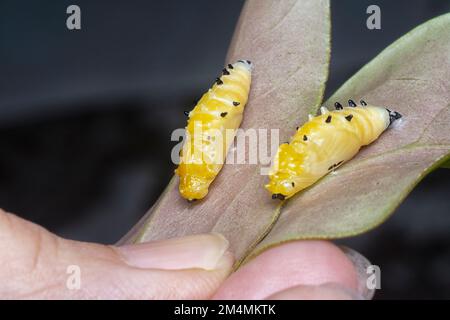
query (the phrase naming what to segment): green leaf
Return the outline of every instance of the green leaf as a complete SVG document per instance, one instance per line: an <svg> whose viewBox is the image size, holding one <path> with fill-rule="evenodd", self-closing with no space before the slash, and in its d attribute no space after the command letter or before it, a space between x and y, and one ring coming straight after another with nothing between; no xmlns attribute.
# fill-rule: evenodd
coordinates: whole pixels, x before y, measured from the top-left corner
<svg viewBox="0 0 450 320"><path fill-rule="evenodd" d="M368 231L386 220L414 187L426 174L449 158L450 146L450 83L450 13L434 19L418 27L392 44L343 85L324 105L332 107L335 101L343 103L351 98L357 100L363 98L370 104L384 106L403 114L402 120L388 130L373 144L365 148L352 160L324 178L306 191L299 194L286 203L275 226L254 251L253 255L265 249L283 242L298 239L323 239L338 238L356 235Z"/></svg>
<svg viewBox="0 0 450 320"><path fill-rule="evenodd" d="M328 72L330 49L330 34L329 1L321 0L294 0L278 2L271 1L249 0L244 6L228 53L227 62L232 62L239 59L249 59L255 64L249 103L246 107L241 128L268 129L278 129L281 141L287 140L300 122L305 121L309 112L315 112L321 103ZM263 188L267 177L260 174L261 165L252 164L226 165L212 185L208 197L190 205L178 193L178 178L174 177L158 201L151 210L120 243L139 242L213 231L224 234L230 241L231 247L238 259L243 257L265 234L277 217L279 204L271 199L269 193Z"/></svg>
<svg viewBox="0 0 450 320"><path fill-rule="evenodd" d="M441 168L446 168L450 169L450 160L449 160L445 162L441 165Z"/></svg>

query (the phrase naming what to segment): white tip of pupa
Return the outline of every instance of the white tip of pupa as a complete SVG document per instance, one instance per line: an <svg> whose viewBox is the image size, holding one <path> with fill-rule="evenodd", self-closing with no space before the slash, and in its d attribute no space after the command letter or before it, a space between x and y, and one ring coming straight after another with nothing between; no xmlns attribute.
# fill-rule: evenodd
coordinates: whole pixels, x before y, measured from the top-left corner
<svg viewBox="0 0 450 320"><path fill-rule="evenodd" d="M322 106L320 109L320 112L322 115L328 113L329 111L326 107Z"/></svg>
<svg viewBox="0 0 450 320"><path fill-rule="evenodd" d="M251 61L249 60L239 60L235 63L237 64L238 63L243 64L250 72L253 68L253 65Z"/></svg>
<svg viewBox="0 0 450 320"><path fill-rule="evenodd" d="M308 119L309 121L313 119L315 117L311 114L308 114Z"/></svg>

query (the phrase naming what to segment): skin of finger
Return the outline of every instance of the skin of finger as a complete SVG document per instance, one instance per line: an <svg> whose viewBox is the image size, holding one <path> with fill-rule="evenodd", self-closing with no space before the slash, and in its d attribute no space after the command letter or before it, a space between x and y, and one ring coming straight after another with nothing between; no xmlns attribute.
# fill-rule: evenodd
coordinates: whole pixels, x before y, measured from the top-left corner
<svg viewBox="0 0 450 320"><path fill-rule="evenodd" d="M67 240L58 237L41 227L14 215L0 211L0 280L0 298L7 299L203 299L210 298L227 276L232 268L233 258L228 252L221 261L220 265L214 270L209 271L198 269L175 270L145 269L128 266L122 259L115 247ZM68 266L78 266L80 271L80 289L71 289L66 285L71 274L68 271Z"/></svg>
<svg viewBox="0 0 450 320"><path fill-rule="evenodd" d="M337 284L325 284L317 286L302 285L286 289L282 291L276 293L266 298L268 300L358 300L362 299L349 290Z"/></svg>
<svg viewBox="0 0 450 320"><path fill-rule="evenodd" d="M282 290L299 285L319 285L330 282L339 284L353 291L357 291L357 273L352 263L338 247L327 241L295 241L283 244L267 250L244 265L229 277L223 284L213 298L218 299L262 299Z"/></svg>

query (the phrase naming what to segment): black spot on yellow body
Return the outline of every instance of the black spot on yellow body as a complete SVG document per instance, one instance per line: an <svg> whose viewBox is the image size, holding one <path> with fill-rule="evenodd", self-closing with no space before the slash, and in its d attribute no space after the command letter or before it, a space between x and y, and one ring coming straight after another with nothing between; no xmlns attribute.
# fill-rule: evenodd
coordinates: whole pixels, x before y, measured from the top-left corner
<svg viewBox="0 0 450 320"><path fill-rule="evenodd" d="M345 119L350 122L352 120L353 116L351 113L350 115L346 116Z"/></svg>
<svg viewBox="0 0 450 320"><path fill-rule="evenodd" d="M224 117L229 113L227 112L223 112L219 115L222 117Z"/></svg>
<svg viewBox="0 0 450 320"><path fill-rule="evenodd" d="M339 162L332 165L327 169L330 170L331 170L337 167L343 163L343 160Z"/></svg>
<svg viewBox="0 0 450 320"><path fill-rule="evenodd" d="M234 101L233 102L234 107L235 106L239 106L240 104L240 102Z"/></svg>
<svg viewBox="0 0 450 320"><path fill-rule="evenodd" d="M338 102L335 102L335 109L338 110L342 110L343 109L342 105Z"/></svg>
<svg viewBox="0 0 450 320"><path fill-rule="evenodd" d="M352 100L350 100L352 99L348 100L348 105L351 107L356 107L356 103Z"/></svg>
<svg viewBox="0 0 450 320"><path fill-rule="evenodd" d="M330 123L332 118L332 117L330 114L326 119L325 121L326 123Z"/></svg>
<svg viewBox="0 0 450 320"><path fill-rule="evenodd" d="M284 200L286 196L282 194L278 193L276 194L272 194L272 199L275 199Z"/></svg>
<svg viewBox="0 0 450 320"><path fill-rule="evenodd" d="M305 134L303 137L303 141L307 141L308 139L308 138Z"/></svg>

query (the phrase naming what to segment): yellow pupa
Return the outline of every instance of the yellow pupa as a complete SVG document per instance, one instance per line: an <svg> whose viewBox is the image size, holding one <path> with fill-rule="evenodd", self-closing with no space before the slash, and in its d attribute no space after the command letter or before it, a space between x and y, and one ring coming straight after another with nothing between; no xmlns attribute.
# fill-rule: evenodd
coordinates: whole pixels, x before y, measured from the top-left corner
<svg viewBox="0 0 450 320"><path fill-rule="evenodd" d="M308 122L298 129L290 142L280 145L269 174L270 182L265 186L272 194L272 198L283 200L291 197L298 192L310 186L324 176L355 156L361 147L369 144L376 140L390 125L395 120L401 118L401 114L389 110L383 107L371 106L361 100L361 106L357 106L353 100L349 100L349 107L342 107L340 103L335 103L336 111L329 111L322 106L321 114L315 117L311 116Z"/></svg>
<svg viewBox="0 0 450 320"><path fill-rule="evenodd" d="M192 201L204 198L208 193L209 186L214 180L222 168L228 150L232 141L229 135L230 131L234 134L241 124L244 108L247 102L250 88L252 64L249 60L239 60L223 69L221 77L217 78L212 87L203 95L194 108L188 115L189 117L186 129L186 138L180 156L180 163L175 172L179 177L179 192L185 199Z"/></svg>

